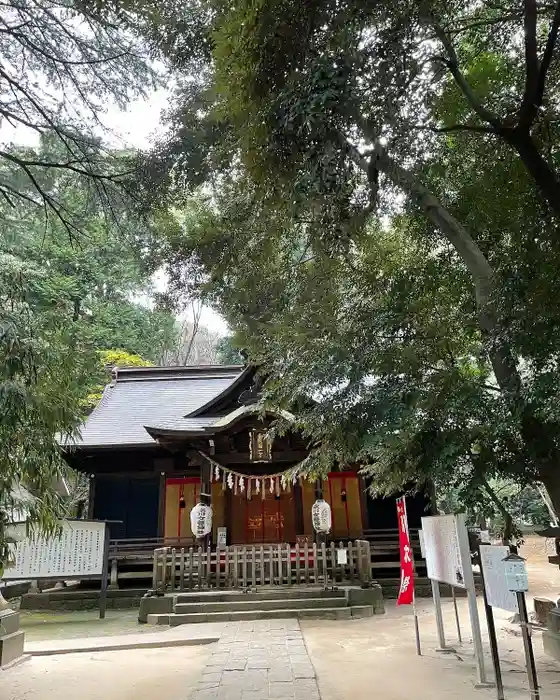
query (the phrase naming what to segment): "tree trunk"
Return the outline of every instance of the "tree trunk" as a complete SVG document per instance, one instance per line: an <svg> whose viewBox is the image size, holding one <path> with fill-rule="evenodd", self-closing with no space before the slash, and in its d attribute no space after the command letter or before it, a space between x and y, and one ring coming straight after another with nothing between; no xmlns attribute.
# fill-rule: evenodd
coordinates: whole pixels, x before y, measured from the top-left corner
<svg viewBox="0 0 560 700"><path fill-rule="evenodd" d="M530 134L522 134L515 131L503 135L504 139L516 150L527 170L536 184L542 195L556 215L560 216L560 181L554 171L543 157L537 148L533 139Z"/></svg>
<svg viewBox="0 0 560 700"><path fill-rule="evenodd" d="M557 458L553 464L550 464L539 470L540 474L540 479L544 485L547 491L555 513L557 518L560 520L560 462Z"/></svg>
<svg viewBox="0 0 560 700"><path fill-rule="evenodd" d="M549 493L556 512L560 513L560 451L557 446L553 427L536 417L524 399L522 383L515 358L508 345L502 340L496 312L494 307L495 279L493 271L485 256L467 230L446 210L435 196L416 179L414 175L394 162L379 144L374 155L377 167L396 185L409 195L454 248L471 274L473 280L478 311L479 324L489 343L488 353L497 382L512 415L519 420L521 434L529 455ZM560 214L560 189L556 205Z"/></svg>

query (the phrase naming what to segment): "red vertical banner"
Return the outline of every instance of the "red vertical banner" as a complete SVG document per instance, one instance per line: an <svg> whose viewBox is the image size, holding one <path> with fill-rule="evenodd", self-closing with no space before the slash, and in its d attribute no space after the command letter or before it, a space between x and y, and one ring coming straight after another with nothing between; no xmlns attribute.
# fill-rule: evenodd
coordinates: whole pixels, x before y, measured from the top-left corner
<svg viewBox="0 0 560 700"><path fill-rule="evenodd" d="M400 588L397 601L397 605L407 605L414 604L414 570L413 555L410 540L407 517L405 497L404 496L396 500L399 532L400 560L401 576Z"/></svg>

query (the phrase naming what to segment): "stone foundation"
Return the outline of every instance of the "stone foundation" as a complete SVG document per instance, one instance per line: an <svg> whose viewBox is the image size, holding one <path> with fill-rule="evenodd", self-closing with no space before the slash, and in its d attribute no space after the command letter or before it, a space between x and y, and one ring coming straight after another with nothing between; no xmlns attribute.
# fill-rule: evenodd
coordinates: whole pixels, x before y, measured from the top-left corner
<svg viewBox="0 0 560 700"><path fill-rule="evenodd" d="M346 599L349 607L356 606L364 606L371 605L373 608L374 614L384 614L385 612L382 587L378 584L372 584L370 588L346 588Z"/></svg>
<svg viewBox="0 0 560 700"><path fill-rule="evenodd" d="M140 604L138 618L138 622L144 624L148 621L148 615L153 614L169 614L173 612L174 602L173 596L146 596L141 599Z"/></svg>
<svg viewBox="0 0 560 700"><path fill-rule="evenodd" d="M0 611L0 668L4 667L23 656L24 642L24 632L19 629L19 614L10 609Z"/></svg>
<svg viewBox="0 0 560 700"><path fill-rule="evenodd" d="M556 607L549 611L547 622L547 629L543 631L543 646L545 653L549 655L558 661L560 661L560 607Z"/></svg>

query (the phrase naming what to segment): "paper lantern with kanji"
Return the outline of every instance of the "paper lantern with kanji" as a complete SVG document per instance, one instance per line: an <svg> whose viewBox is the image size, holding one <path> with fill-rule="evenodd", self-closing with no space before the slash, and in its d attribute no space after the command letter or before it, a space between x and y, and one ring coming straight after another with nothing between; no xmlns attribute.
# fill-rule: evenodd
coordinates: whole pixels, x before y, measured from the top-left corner
<svg viewBox="0 0 560 700"><path fill-rule="evenodd" d="M317 499L312 506L312 524L316 532L325 534L330 532L332 525L332 517L330 505L323 499Z"/></svg>
<svg viewBox="0 0 560 700"><path fill-rule="evenodd" d="M202 538L211 532L212 528L212 510L211 506L198 502L192 509L190 513L191 527L194 536L199 539Z"/></svg>

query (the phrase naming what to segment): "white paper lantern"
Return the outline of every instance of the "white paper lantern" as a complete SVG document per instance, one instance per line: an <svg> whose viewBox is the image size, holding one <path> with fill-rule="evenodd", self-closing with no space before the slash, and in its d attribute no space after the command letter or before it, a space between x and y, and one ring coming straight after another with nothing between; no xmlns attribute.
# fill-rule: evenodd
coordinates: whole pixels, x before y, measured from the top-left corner
<svg viewBox="0 0 560 700"><path fill-rule="evenodd" d="M330 532L332 525L332 517L330 505L323 499L317 499L312 506L312 524L316 532L321 533L326 533Z"/></svg>
<svg viewBox="0 0 560 700"><path fill-rule="evenodd" d="M198 502L192 509L190 513L191 529L195 537L199 539L202 538L211 532L212 528L212 510L211 506Z"/></svg>

